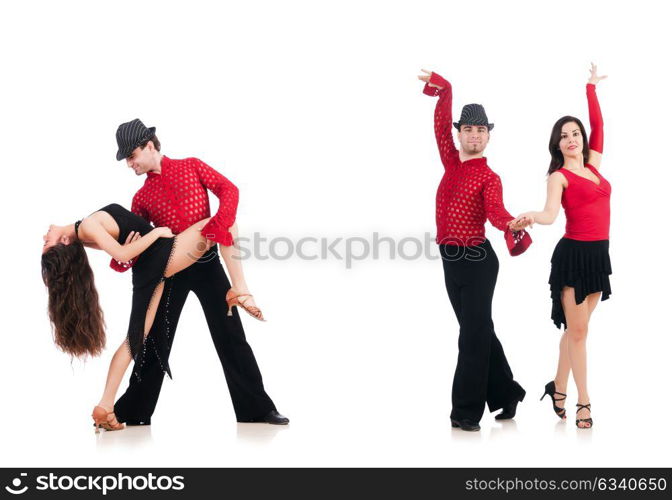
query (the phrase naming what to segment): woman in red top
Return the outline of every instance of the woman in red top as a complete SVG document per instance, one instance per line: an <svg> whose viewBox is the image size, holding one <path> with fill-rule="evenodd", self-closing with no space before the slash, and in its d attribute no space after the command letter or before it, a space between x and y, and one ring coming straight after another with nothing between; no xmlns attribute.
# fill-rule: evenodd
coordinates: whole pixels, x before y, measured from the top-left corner
<svg viewBox="0 0 672 500"><path fill-rule="evenodd" d="M555 379L546 385L544 395L551 395L556 414L564 420L566 412L564 405L570 369L577 387L578 397L576 425L580 428L592 428L587 381L586 342L590 317L600 299L607 300L611 292L609 277L611 270L609 254L610 184L599 172L603 148L603 135L602 118L596 92L596 84L607 76L598 76L596 66L591 64L591 76L586 86L591 130L589 141L580 119L570 116L561 117L553 127L549 147L552 158L550 163L546 205L543 211L524 213L509 224L511 228L520 228L535 223L552 224L558 215L560 204L566 210L566 233L556 246L551 261L552 265L549 281L552 299L552 319L558 328L565 324L565 330L561 338L559 360Z"/></svg>

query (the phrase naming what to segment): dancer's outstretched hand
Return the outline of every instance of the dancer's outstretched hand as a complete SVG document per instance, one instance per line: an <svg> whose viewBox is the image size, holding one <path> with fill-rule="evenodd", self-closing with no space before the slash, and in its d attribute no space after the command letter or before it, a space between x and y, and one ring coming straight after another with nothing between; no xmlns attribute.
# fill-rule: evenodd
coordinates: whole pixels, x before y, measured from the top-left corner
<svg viewBox="0 0 672 500"><path fill-rule="evenodd" d="M607 78L607 75L598 76L597 73L597 66L593 63L591 62L590 76L589 81L588 83L596 85L597 83L603 79Z"/></svg>
<svg viewBox="0 0 672 500"><path fill-rule="evenodd" d="M426 83L431 87L432 87L440 89L444 88L440 86L429 82L432 72L424 69L420 70L426 74L422 75L418 75L418 79Z"/></svg>
<svg viewBox="0 0 672 500"><path fill-rule="evenodd" d="M522 214L508 223L509 228L513 231L518 231L527 227L532 227L535 221L533 216L529 213L524 213L526 214Z"/></svg>

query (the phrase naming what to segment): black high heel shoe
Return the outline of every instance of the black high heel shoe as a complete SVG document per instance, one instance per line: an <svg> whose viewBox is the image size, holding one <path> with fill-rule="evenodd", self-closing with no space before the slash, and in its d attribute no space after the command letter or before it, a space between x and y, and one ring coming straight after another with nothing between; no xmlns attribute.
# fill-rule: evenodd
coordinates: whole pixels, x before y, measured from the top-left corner
<svg viewBox="0 0 672 500"><path fill-rule="evenodd" d="M555 390L555 381L548 382L545 387L545 391L540 400L541 401L547 395L551 396L554 411L559 418L564 419L566 418L566 409L560 407L555 404L558 400L559 401L565 400L567 395L559 392ZM555 398L554 395L557 394L564 396L561 398Z"/></svg>
<svg viewBox="0 0 672 500"><path fill-rule="evenodd" d="M576 426L579 428L592 428L593 424L593 422L592 417L590 418L576 419ZM585 405L581 404L576 404L577 408L578 406L577 412L578 416L578 412L582 409L586 409L591 412L591 404L589 403ZM588 426L581 427L579 426L579 422L585 422L589 424Z"/></svg>

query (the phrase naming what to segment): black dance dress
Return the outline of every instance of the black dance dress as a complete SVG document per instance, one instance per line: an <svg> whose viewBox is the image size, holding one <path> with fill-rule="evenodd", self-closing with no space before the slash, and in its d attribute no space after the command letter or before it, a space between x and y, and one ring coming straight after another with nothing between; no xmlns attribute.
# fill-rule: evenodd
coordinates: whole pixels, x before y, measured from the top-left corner
<svg viewBox="0 0 672 500"><path fill-rule="evenodd" d="M167 311L162 317L155 316L153 326L145 339L144 333L145 319L149 305L160 284L165 280L164 273L172 257L176 238L168 238L160 237L137 257L132 268L132 282L133 288L131 313L126 341L134 363L134 372L139 381L147 349L152 349L158 359L163 371L173 378L168 363L168 355L170 351L171 337ZM117 204L111 204L99 209L111 215L119 227L118 242L123 245L131 231L135 231L144 236L155 228L144 219ZM167 284L163 289L169 298L170 288Z"/></svg>
<svg viewBox="0 0 672 500"><path fill-rule="evenodd" d="M561 300L563 287L573 287L577 306L582 303L588 295L598 292L602 292L601 301L607 300L611 294L611 288L609 276L612 272L609 250L609 240L589 241L580 241L562 237L555 248L551 260L551 271L548 283L550 285L552 304L551 318L558 329L567 328L567 322Z"/></svg>

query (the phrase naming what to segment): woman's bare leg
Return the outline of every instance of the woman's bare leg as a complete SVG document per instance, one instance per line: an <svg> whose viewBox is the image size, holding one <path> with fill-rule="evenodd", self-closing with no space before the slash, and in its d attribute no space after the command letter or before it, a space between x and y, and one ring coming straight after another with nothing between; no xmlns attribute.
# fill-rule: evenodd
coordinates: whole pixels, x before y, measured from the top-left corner
<svg viewBox="0 0 672 500"><path fill-rule="evenodd" d="M219 249L224 261L231 280L232 287L241 292L249 293L242 266L242 261L240 255L240 251L236 244L238 237L238 227L236 222L234 225L229 228L234 241L234 245L228 246L219 245Z"/></svg>
<svg viewBox="0 0 672 500"><path fill-rule="evenodd" d="M238 236L238 226L235 224L229 228L234 240L234 245L228 246L219 245L219 249L222 256L230 278L232 287L239 294L250 294L245 278L242 265L242 260L240 256L240 250L236 243ZM251 295L245 299L245 305L253 308L257 307L254 297Z"/></svg>
<svg viewBox="0 0 672 500"><path fill-rule="evenodd" d="M562 303L567 322L567 342L572 374L577 387L579 404L586 404L590 402L587 384L587 363L586 342L590 315L589 304L596 304L596 298L600 298L601 292L589 295L581 304L577 305L575 301L574 288L566 287L562 294ZM590 412L582 408L577 414L577 418L586 418L590 416ZM578 427L590 427L588 423L580 422Z"/></svg>
<svg viewBox="0 0 672 500"><path fill-rule="evenodd" d="M201 233L202 229L211 218L206 218L194 224L177 235L176 240L174 244L173 255L164 273L165 277L169 277L185 269L196 262L201 257L202 257L209 248L208 241Z"/></svg>
<svg viewBox="0 0 672 500"><path fill-rule="evenodd" d="M559 354L558 365L555 379L556 391L567 394L567 388L568 380L571 369L568 338L567 330L565 330L561 337L559 345ZM600 293L588 295L586 300L588 308L588 323L591 316L600 299ZM565 399L556 402L556 405L562 408L565 408Z"/></svg>
<svg viewBox="0 0 672 500"><path fill-rule="evenodd" d="M110 365L103 395L98 405L109 411L113 410L117 392L122 379L131 361L131 357L125 340L124 340L113 356Z"/></svg>

